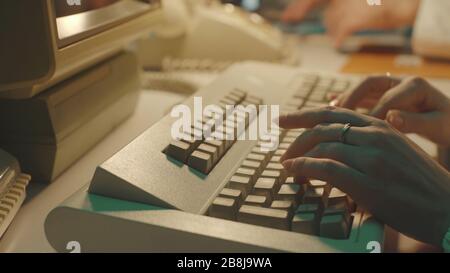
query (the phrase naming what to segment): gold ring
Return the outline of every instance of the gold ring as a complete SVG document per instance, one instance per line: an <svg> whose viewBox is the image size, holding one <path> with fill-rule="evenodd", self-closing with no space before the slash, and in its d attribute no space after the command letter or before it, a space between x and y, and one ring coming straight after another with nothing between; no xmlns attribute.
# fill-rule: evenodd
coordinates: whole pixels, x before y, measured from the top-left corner
<svg viewBox="0 0 450 273"><path fill-rule="evenodd" d="M350 123L346 123L348 124L345 124L342 130L341 135L340 141L344 144L348 144L346 142L346 135L351 128L351 124Z"/></svg>

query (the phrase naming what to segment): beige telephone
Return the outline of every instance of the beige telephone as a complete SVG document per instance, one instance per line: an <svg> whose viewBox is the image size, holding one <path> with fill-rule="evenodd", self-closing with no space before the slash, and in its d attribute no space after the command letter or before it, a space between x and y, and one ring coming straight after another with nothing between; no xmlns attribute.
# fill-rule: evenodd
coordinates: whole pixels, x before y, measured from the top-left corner
<svg viewBox="0 0 450 273"><path fill-rule="evenodd" d="M218 1L208 0L162 0L166 19L164 24L156 31L151 33L149 37L138 42L138 50L143 67L152 70L221 70L234 62L246 60L256 60L294 64L298 62L295 46L296 42L295 38L288 38L280 31L268 23L260 16L254 13L250 13L230 4L222 4Z"/></svg>

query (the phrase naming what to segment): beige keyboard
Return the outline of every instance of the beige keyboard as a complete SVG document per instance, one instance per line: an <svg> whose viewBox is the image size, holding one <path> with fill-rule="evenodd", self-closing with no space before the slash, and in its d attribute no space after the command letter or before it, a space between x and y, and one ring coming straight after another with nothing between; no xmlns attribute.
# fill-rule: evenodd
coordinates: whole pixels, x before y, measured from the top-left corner
<svg viewBox="0 0 450 273"><path fill-rule="evenodd" d="M60 239L72 236L85 237L92 250L101 251L101 242L112 241L118 249L126 245L140 251L334 251L367 252L366 246L374 240L382 245L384 227L360 207L348 195L324 181L313 180L300 184L282 168L280 159L293 141L302 133L303 129L286 130L278 129L273 132L280 142L275 150L260 149L268 142L258 140L208 139L198 132L198 125L193 125L191 133L176 140L172 138L171 127L176 119L169 114L97 168L88 190L83 190L51 213L48 219L48 235L53 245L61 245ZM358 82L360 77L328 74L298 70L283 66L251 62L232 67L212 83L194 95L203 99L205 105L215 104L224 111L227 105L280 105L282 111L293 111L310 107L326 106L333 95L343 92ZM256 117L238 111L232 113L236 118L230 122L230 113L225 114L219 123L212 123L210 118L204 116L200 127L209 129L212 134L229 135L227 127L232 126L231 134L238 136L256 122ZM95 230L104 224L111 230L127 230L125 238L118 236L103 239L81 234L69 224L76 220L78 225ZM133 206L122 204L122 199L163 209L141 209L137 212L123 213L119 208ZM194 96L182 103L193 109ZM109 198L107 203L98 203L104 196ZM115 204L105 210L105 204ZM112 245L104 246L112 250ZM94 218L97 225L91 224Z"/></svg>
<svg viewBox="0 0 450 273"><path fill-rule="evenodd" d="M308 234L340 239L347 239L352 223L352 215L356 207L354 203L346 194L322 181L312 181L307 184L299 184L294 182L294 178L288 176L280 162L280 158L286 151L292 142L302 133L303 129L285 131L281 130L277 135L280 143L276 151L268 151L261 149L260 144L256 145L247 156L209 207L208 215L215 217L251 224ZM249 115L244 112L236 112L237 120L230 120L230 113L223 118L224 122L217 125L211 118L205 117L200 124L202 128L193 127L191 134L180 140L173 140L165 151L167 155L204 174L208 174L236 141L236 137L241 133L237 130L239 122L244 129L251 121ZM305 74L291 99L283 109L293 111L304 108L322 106L334 95L344 92L350 85L349 80L341 80L331 77L322 77L311 74ZM225 113L227 105L258 106L264 102L262 98L248 95L245 91L235 89L226 94L217 104ZM234 131L234 140L203 140L194 136L202 136L202 129L210 124L212 133L216 132L222 135L228 132ZM229 125L232 130L226 130Z"/></svg>

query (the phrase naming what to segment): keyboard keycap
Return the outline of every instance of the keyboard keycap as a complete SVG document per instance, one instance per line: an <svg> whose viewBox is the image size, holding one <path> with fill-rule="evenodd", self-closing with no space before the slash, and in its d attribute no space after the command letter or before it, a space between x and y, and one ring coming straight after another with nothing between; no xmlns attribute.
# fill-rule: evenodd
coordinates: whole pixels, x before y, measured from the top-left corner
<svg viewBox="0 0 450 273"><path fill-rule="evenodd" d="M219 195L221 197L233 199L240 205L240 204L243 200L243 198L242 191L234 189L227 188L223 188Z"/></svg>
<svg viewBox="0 0 450 273"><path fill-rule="evenodd" d="M213 202L209 209L209 216L225 219L231 220L235 220L236 218L237 206L237 202L233 199L220 197L216 197Z"/></svg>
<svg viewBox="0 0 450 273"><path fill-rule="evenodd" d="M166 150L166 154L171 157L177 160L182 162L186 162L186 161L195 148L195 146L191 145L190 144L183 141L179 141L175 140L170 143Z"/></svg>
<svg viewBox="0 0 450 273"><path fill-rule="evenodd" d="M317 233L316 213L307 212L302 213L294 214L291 225L291 229L294 233L295 232L312 235L316 235Z"/></svg>
<svg viewBox="0 0 450 273"><path fill-rule="evenodd" d="M205 142L204 143L211 146L216 147L218 152L219 157L222 157L224 155L225 149L225 142L222 140L205 140Z"/></svg>
<svg viewBox="0 0 450 273"><path fill-rule="evenodd" d="M348 196L343 192L336 188L332 188L329 194L328 199L327 206L337 207L342 208L348 209L350 208L350 204Z"/></svg>
<svg viewBox="0 0 450 273"><path fill-rule="evenodd" d="M280 163L281 156L273 156L270 160L270 162L275 163Z"/></svg>
<svg viewBox="0 0 450 273"><path fill-rule="evenodd" d="M295 183L294 178L295 177L290 176L292 177L287 177L284 183L287 184L294 184Z"/></svg>
<svg viewBox="0 0 450 273"><path fill-rule="evenodd" d="M285 169L284 168L281 163L268 163L266 167L266 169L271 170L275 170L277 171L284 172Z"/></svg>
<svg viewBox="0 0 450 273"><path fill-rule="evenodd" d="M248 160L244 160L241 165L243 167L247 168L254 169L259 173L261 171L262 167L262 162L258 161Z"/></svg>
<svg viewBox="0 0 450 273"><path fill-rule="evenodd" d="M341 214L332 214L330 215L323 215L320 224L320 230L319 234L323 237L327 237L337 239L347 239L350 229L350 225L345 218L345 215Z"/></svg>
<svg viewBox="0 0 450 273"><path fill-rule="evenodd" d="M288 149L277 149L274 154L276 156L281 156L285 154L287 150Z"/></svg>
<svg viewBox="0 0 450 273"><path fill-rule="evenodd" d="M258 179L254 186L253 194L256 195L266 196L267 199L272 200L275 193L276 184L276 180L273 178L264 178L264 177Z"/></svg>
<svg viewBox="0 0 450 273"><path fill-rule="evenodd" d="M245 204L255 206L267 206L271 203L267 202L269 201L266 196L250 195L248 195L245 200Z"/></svg>
<svg viewBox="0 0 450 273"><path fill-rule="evenodd" d="M207 153L196 150L192 154L189 158L188 161L188 166L201 172L205 174L208 174L212 168L213 164L213 159L212 155Z"/></svg>
<svg viewBox="0 0 450 273"><path fill-rule="evenodd" d="M296 184L282 184L279 190L276 198L280 200L290 201L293 203L294 207L297 207L301 200L301 196L302 194L300 185Z"/></svg>
<svg viewBox="0 0 450 273"><path fill-rule="evenodd" d="M237 175L250 177L250 183L253 185L255 183L255 179L257 172L256 174L256 170L247 168L239 167L235 174Z"/></svg>
<svg viewBox="0 0 450 273"><path fill-rule="evenodd" d="M294 206L292 202L290 201L279 200L276 200L272 201L270 208L275 209L281 209L287 211L288 211L288 213L292 214L294 210Z"/></svg>
<svg viewBox="0 0 450 273"><path fill-rule="evenodd" d="M324 188L308 188L306 191L306 192L303 197L303 203L308 204L317 204L323 207L325 207L326 203L326 197L325 193Z"/></svg>
<svg viewBox="0 0 450 273"><path fill-rule="evenodd" d="M217 148L218 147L207 145L209 144L202 144L196 149L202 152L210 154L212 157L213 164L215 164L218 160L220 158L219 156L219 152Z"/></svg>
<svg viewBox="0 0 450 273"><path fill-rule="evenodd" d="M232 189L240 190L242 192L243 196L243 197L247 196L250 192L252 188L251 178L247 176L240 176L234 175L236 176L232 176L229 182L228 187Z"/></svg>
<svg viewBox="0 0 450 273"><path fill-rule="evenodd" d="M263 164L267 163L266 162L266 158L268 158L263 154L254 153L250 153L250 155L249 153L246 159L249 160L258 161L262 163Z"/></svg>
<svg viewBox="0 0 450 273"><path fill-rule="evenodd" d="M261 177L271 178L275 179L277 185L280 185L283 177L283 175L280 171L272 170L264 170L261 175Z"/></svg>
<svg viewBox="0 0 450 273"><path fill-rule="evenodd" d="M238 210L237 220L240 222L257 225L285 230L290 230L290 218L288 212L286 211L275 209L267 208L245 205L244 205Z"/></svg>

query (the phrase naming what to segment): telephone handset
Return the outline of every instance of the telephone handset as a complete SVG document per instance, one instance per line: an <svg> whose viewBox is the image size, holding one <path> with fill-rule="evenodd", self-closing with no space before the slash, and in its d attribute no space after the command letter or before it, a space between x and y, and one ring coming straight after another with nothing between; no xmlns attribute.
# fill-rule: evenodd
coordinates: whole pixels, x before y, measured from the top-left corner
<svg viewBox="0 0 450 273"><path fill-rule="evenodd" d="M138 44L138 50L142 64L146 68L155 70L220 70L227 67L230 63L246 60L256 60L294 64L298 62L295 45L295 38L288 38L281 31L274 27L259 15L247 12L231 4L222 4L218 1L206 0L164 0L163 4L166 20L157 31L153 32L149 38L140 40Z"/></svg>
<svg viewBox="0 0 450 273"><path fill-rule="evenodd" d="M30 176L21 172L18 161L8 153L0 149L0 239L7 229L23 202L26 195L26 188L31 178Z"/></svg>

